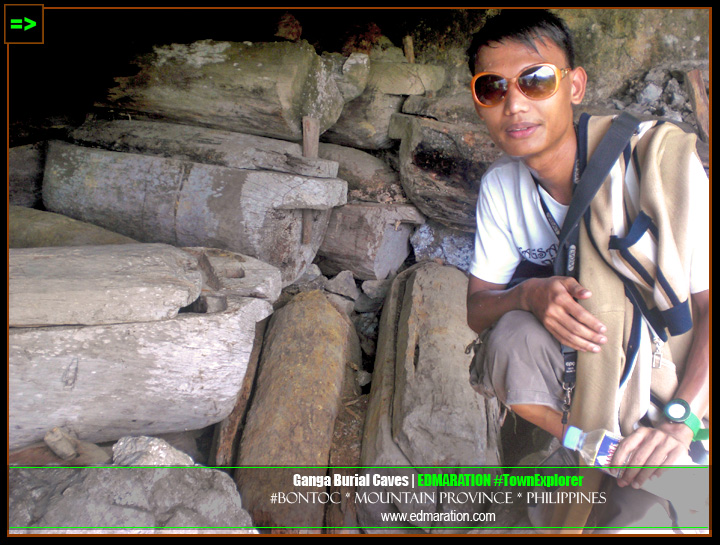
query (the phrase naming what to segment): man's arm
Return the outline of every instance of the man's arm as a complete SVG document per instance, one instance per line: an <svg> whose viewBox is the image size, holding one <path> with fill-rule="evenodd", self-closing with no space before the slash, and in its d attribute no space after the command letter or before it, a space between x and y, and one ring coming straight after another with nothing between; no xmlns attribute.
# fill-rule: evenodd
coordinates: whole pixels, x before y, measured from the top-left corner
<svg viewBox="0 0 720 545"><path fill-rule="evenodd" d="M592 294L571 277L531 278L510 289L503 285L488 283L470 274L467 301L467 318L469 326L475 331L479 333L491 326L506 313L513 310L524 310L533 313L536 317L560 343L580 351L598 352L606 341L604 325L578 303L575 299L588 299Z"/></svg>
<svg viewBox="0 0 720 545"><path fill-rule="evenodd" d="M652 466L671 465L686 456L693 434L689 427L682 423L665 422L656 428L639 428L621 442L613 457L614 465ZM709 405L709 290L692 295L693 305L696 310L692 343L682 378L674 397L683 399L688 402L693 413L701 419L707 412ZM619 486L631 485L638 488L652 475L660 475L664 470L652 467L642 468L627 468L618 481Z"/></svg>

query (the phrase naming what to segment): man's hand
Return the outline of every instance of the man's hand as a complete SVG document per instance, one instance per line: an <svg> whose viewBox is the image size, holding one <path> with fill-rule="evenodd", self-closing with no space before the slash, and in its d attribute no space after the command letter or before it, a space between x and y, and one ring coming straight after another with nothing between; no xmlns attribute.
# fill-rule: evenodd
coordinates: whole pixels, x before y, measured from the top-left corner
<svg viewBox="0 0 720 545"><path fill-rule="evenodd" d="M657 429L642 427L638 429L621 441L612 459L611 466L648 466L646 467L628 467L618 478L618 485L622 487L630 485L635 488L640 488L649 477L661 475L665 470L657 466L670 466L678 464L690 463L688 452L693 434L689 427L683 424L668 423L659 426Z"/></svg>
<svg viewBox="0 0 720 545"><path fill-rule="evenodd" d="M523 283L524 300L527 310L531 311L552 335L562 344L579 351L594 352L599 352L602 345L607 342L606 327L575 300L580 299L588 299L591 295L590 291L584 288L572 277L532 278Z"/></svg>

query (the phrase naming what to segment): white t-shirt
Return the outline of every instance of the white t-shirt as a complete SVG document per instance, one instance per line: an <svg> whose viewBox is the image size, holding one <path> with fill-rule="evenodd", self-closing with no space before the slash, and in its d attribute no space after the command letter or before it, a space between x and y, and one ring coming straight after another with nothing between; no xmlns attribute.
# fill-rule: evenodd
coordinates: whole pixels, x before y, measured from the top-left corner
<svg viewBox="0 0 720 545"><path fill-rule="evenodd" d="M506 285L523 258L540 265L551 264L556 254L558 239L546 218L540 199L540 192L545 203L558 225L562 226L568 207L557 202L535 182L529 170L521 161L505 156L494 163L483 176L476 209L477 225L474 257L471 262L469 271L473 276L490 283ZM694 182L691 201L694 208L690 215L693 220L690 240L694 242L691 276L691 294L709 289L709 182L700 161L693 161L690 179Z"/></svg>
<svg viewBox="0 0 720 545"><path fill-rule="evenodd" d="M562 225L568 207L557 202L535 182L529 171L521 161L505 156L494 163L485 174L482 181L476 211L477 225L474 257L470 266L470 273L485 281L503 285L509 282L516 268L523 258L540 265L550 265L556 256L558 239L547 220L541 204L539 190L543 193L542 197L558 225Z"/></svg>

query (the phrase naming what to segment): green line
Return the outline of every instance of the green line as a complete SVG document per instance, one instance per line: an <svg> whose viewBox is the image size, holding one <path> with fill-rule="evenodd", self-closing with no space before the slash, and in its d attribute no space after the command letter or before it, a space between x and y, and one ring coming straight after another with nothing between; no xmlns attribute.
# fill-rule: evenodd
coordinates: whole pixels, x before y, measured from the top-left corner
<svg viewBox="0 0 720 545"><path fill-rule="evenodd" d="M463 469L508 469L512 470L523 469L543 470L558 469L599 469L593 466L156 466L151 466L9 466L9 469L56 469L60 468L67 469L153 469L172 468L185 469L189 468L198 469L331 469L335 470L340 469L404 469L408 470L431 469L435 470L448 469L458 470ZM689 468L698 469L709 468L709 465L699 465L668 466L656 465L652 466L646 465L629 465L625 466L613 466L613 468L671 468L676 469Z"/></svg>
<svg viewBox="0 0 720 545"><path fill-rule="evenodd" d="M490 529L503 530L541 530L586 529L599 529L664 530L682 529L687 530L708 530L710 527L691 527L679 526L661 527L639 526L610 527L590 526L577 527L569 526L547 527L519 527L471 526L466 527L454 526L409 526L383 527L361 526L356 527L348 526L339 526L333 527L329 526L315 527L291 526L276 526L216 527L152 527L148 526L132 527L81 527L10 527L10 530L80 530L84 529L105 530L136 530L143 529L166 530L227 530L250 529L268 530L277 529L359 529L417 529L481 529L486 530Z"/></svg>

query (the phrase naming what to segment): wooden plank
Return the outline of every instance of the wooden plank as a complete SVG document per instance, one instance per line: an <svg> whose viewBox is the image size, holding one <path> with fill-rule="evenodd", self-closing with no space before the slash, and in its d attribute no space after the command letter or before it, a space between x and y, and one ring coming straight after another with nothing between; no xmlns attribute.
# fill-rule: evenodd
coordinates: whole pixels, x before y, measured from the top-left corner
<svg viewBox="0 0 720 545"><path fill-rule="evenodd" d="M710 119L709 102L701 72L702 71L696 69L686 73L685 83L688 90L700 133L700 138L705 142L709 142L709 125Z"/></svg>

